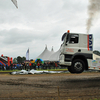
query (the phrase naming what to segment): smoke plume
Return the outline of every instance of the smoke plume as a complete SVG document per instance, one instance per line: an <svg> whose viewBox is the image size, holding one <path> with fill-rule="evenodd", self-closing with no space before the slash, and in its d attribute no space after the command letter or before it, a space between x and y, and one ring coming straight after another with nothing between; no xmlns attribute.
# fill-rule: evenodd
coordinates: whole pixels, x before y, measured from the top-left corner
<svg viewBox="0 0 100 100"><path fill-rule="evenodd" d="M88 13L89 17L87 21L87 32L88 34L92 25L92 22L95 17L95 16L100 10L100 0L89 0Z"/></svg>

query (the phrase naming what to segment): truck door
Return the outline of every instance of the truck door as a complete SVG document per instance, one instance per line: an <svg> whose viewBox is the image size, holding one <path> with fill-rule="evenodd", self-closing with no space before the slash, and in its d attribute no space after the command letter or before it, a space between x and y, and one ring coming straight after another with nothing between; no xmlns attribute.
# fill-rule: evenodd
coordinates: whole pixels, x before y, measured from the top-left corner
<svg viewBox="0 0 100 100"><path fill-rule="evenodd" d="M78 52L79 48L79 35L78 34L74 34L73 32L73 34L71 33L69 37L69 44L68 42L65 48L65 52L68 54L73 54L77 52Z"/></svg>

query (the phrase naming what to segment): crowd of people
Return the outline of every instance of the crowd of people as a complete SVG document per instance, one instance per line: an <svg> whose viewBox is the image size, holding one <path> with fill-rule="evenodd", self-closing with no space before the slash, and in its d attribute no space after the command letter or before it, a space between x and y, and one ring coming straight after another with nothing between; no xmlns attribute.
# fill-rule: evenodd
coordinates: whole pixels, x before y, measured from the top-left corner
<svg viewBox="0 0 100 100"><path fill-rule="evenodd" d="M58 62L46 62L43 64L42 64L38 62L37 64L38 68L39 70L39 68L44 69L49 69L54 68L52 69L59 68L60 67Z"/></svg>
<svg viewBox="0 0 100 100"><path fill-rule="evenodd" d="M1 65L0 66L0 70L13 70L17 69L20 70L24 69L25 70L30 70L28 69L32 70L31 69L37 70L35 69L56 69L60 67L59 64L59 62L48 62L40 63L42 62L38 62L34 63L24 63L16 64L12 64L9 66L5 65L7 66Z"/></svg>

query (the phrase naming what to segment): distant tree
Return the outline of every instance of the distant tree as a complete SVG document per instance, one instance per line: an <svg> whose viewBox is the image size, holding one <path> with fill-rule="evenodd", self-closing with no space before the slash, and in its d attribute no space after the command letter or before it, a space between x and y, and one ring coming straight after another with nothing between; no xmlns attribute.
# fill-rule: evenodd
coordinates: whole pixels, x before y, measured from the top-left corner
<svg viewBox="0 0 100 100"><path fill-rule="evenodd" d="M22 59L19 55L17 58L17 62L20 63L22 63Z"/></svg>
<svg viewBox="0 0 100 100"><path fill-rule="evenodd" d="M93 53L100 56L100 51L96 50L94 50Z"/></svg>
<svg viewBox="0 0 100 100"><path fill-rule="evenodd" d="M26 59L26 57L22 56L24 57L18 56L16 59L18 63L23 63Z"/></svg>
<svg viewBox="0 0 100 100"><path fill-rule="evenodd" d="M23 63L26 59L26 57L22 57L22 61Z"/></svg>
<svg viewBox="0 0 100 100"><path fill-rule="evenodd" d="M17 62L17 58L14 58L13 61L14 64L18 63Z"/></svg>

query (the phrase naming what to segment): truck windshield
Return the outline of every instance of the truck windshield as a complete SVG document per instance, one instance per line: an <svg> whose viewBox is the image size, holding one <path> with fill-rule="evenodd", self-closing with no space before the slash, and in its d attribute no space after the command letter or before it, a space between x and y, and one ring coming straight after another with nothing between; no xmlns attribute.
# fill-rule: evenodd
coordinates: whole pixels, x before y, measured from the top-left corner
<svg viewBox="0 0 100 100"><path fill-rule="evenodd" d="M66 42L67 43L69 39L69 33L64 33L62 37L62 41Z"/></svg>

